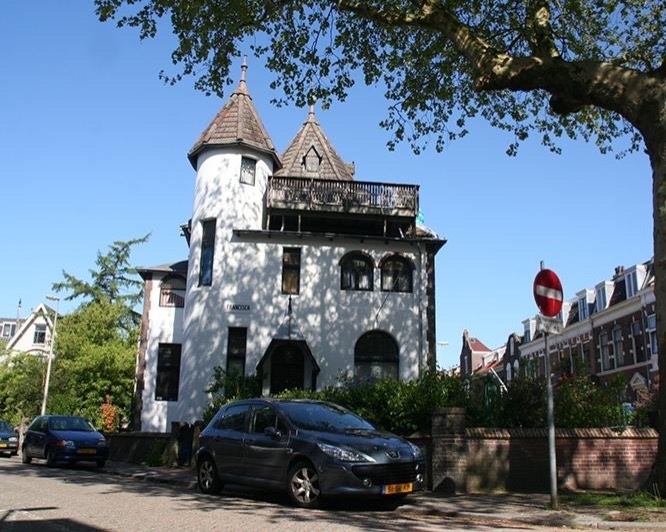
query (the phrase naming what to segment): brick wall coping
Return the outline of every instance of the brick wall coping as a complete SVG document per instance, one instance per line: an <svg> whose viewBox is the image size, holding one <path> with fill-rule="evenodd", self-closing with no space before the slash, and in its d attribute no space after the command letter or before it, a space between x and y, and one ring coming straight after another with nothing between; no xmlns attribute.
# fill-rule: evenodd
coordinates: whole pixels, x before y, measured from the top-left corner
<svg viewBox="0 0 666 532"><path fill-rule="evenodd" d="M638 428L628 427L624 429L600 428L564 429L556 429L555 434L557 438L569 438L592 439L596 438L615 439L654 439L658 438L658 432L652 428ZM523 428L502 429L488 428L465 428L466 437L470 439L500 439L523 438L546 438L548 433L547 428L533 428L529 429Z"/></svg>

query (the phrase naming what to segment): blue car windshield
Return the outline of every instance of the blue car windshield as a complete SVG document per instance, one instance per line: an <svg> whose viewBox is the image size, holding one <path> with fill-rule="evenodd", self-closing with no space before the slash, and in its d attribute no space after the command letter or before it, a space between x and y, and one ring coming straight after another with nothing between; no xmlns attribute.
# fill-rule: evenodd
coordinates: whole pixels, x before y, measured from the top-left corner
<svg viewBox="0 0 666 532"><path fill-rule="evenodd" d="M280 407L288 416L293 423L300 429L324 432L347 432L357 430L374 430L374 427L369 423L353 413L347 410L332 404L319 403L281 402Z"/></svg>
<svg viewBox="0 0 666 532"><path fill-rule="evenodd" d="M49 419L49 429L59 431L76 431L93 432L95 429L85 419L78 417L57 417Z"/></svg>
<svg viewBox="0 0 666 532"><path fill-rule="evenodd" d="M0 432L7 433L12 432L13 430L11 426L6 422L4 421L0 421Z"/></svg>

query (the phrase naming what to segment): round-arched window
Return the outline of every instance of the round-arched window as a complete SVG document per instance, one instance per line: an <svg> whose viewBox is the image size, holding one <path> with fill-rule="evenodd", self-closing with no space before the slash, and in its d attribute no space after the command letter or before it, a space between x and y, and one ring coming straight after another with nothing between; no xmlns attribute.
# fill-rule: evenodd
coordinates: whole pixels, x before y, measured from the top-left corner
<svg viewBox="0 0 666 532"><path fill-rule="evenodd" d="M341 276L341 290L372 291L374 280L373 272L374 266L372 259L360 252L352 252L345 255L340 262Z"/></svg>
<svg viewBox="0 0 666 532"><path fill-rule="evenodd" d="M362 379L380 379L391 378L398 379L399 357L398 346L394 339L388 334L382 331L371 331L364 334L357 340L354 351L355 376Z"/></svg>
<svg viewBox="0 0 666 532"><path fill-rule="evenodd" d="M409 260L399 255L392 255L383 261L381 265L381 290L393 292L412 292L413 282L412 283L413 271L413 266Z"/></svg>

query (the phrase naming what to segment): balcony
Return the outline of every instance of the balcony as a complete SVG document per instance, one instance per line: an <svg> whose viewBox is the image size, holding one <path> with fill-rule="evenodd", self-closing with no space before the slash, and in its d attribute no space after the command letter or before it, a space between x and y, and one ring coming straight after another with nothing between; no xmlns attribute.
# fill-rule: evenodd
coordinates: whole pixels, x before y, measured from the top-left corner
<svg viewBox="0 0 666 532"><path fill-rule="evenodd" d="M335 214L370 215L384 217L415 218L418 212L419 187L415 185L392 184L373 182L346 181L282 177L274 177L269 180L267 195L267 205L270 211L304 211Z"/></svg>

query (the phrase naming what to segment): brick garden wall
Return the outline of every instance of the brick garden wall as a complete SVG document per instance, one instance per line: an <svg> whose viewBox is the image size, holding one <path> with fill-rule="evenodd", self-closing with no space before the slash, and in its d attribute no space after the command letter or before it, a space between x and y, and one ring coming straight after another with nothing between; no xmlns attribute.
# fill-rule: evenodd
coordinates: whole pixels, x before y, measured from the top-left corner
<svg viewBox="0 0 666 532"><path fill-rule="evenodd" d="M450 491L474 491L498 489L513 491L548 491L549 485L547 429L464 429L464 412L459 409L442 409L433 416L432 451L432 488ZM636 489L645 485L656 457L658 433L653 429L638 429L628 428L622 431L607 429L556 429L556 449L558 486L574 490Z"/></svg>

